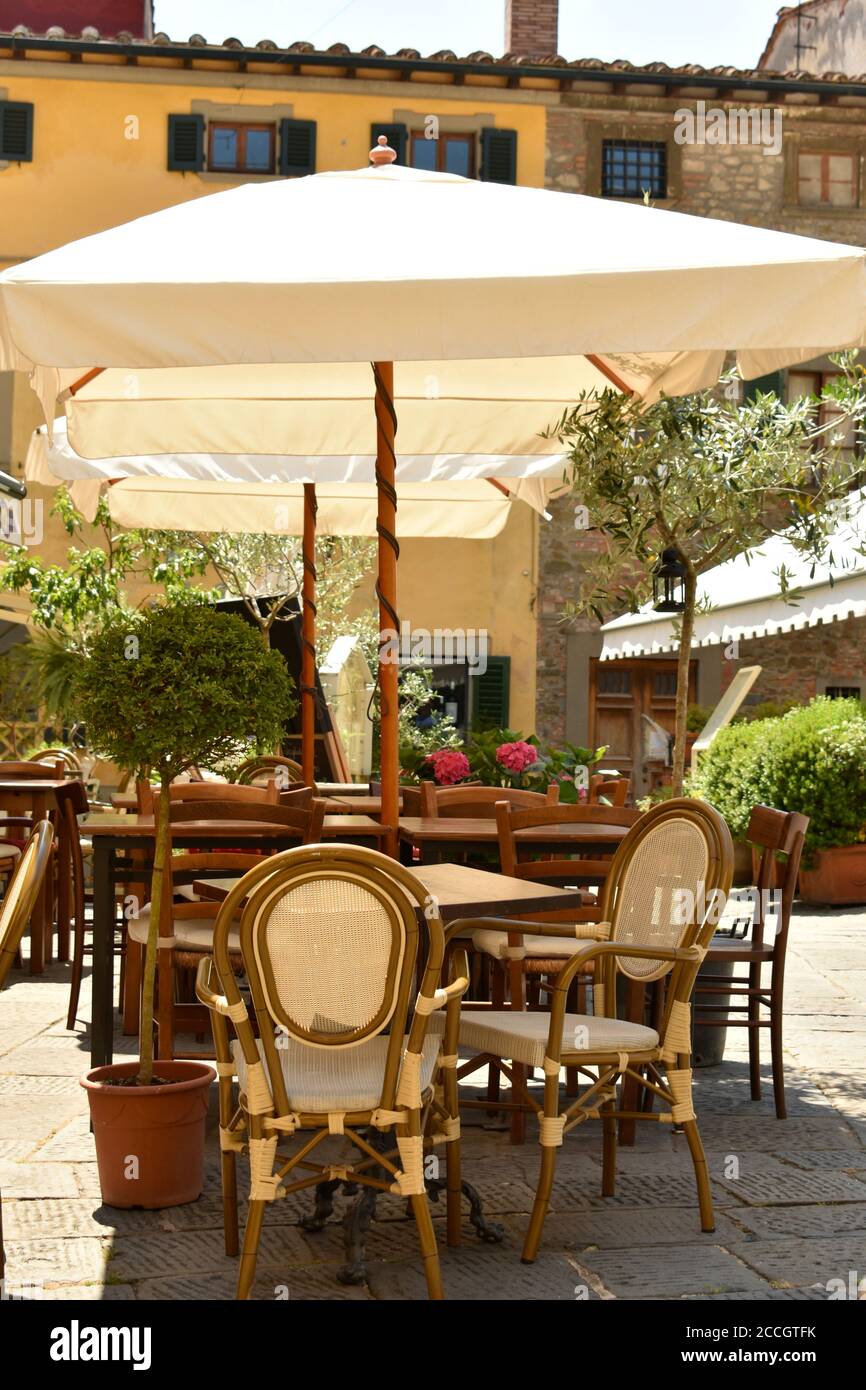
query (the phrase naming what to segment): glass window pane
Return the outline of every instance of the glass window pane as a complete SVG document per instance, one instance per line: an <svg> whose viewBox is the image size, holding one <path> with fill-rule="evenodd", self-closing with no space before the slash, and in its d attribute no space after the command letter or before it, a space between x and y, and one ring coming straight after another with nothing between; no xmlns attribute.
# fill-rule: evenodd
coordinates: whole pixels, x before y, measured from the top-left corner
<svg viewBox="0 0 866 1390"><path fill-rule="evenodd" d="M211 167L233 169L237 167L237 131L232 127L211 127Z"/></svg>
<svg viewBox="0 0 866 1390"><path fill-rule="evenodd" d="M245 166L248 170L269 171L271 163L271 141L270 132L265 130L251 130L246 131L246 157Z"/></svg>
<svg viewBox="0 0 866 1390"><path fill-rule="evenodd" d="M450 138L445 143L445 170L450 173L468 178L470 171L470 143L468 139L458 139Z"/></svg>
<svg viewBox="0 0 866 1390"><path fill-rule="evenodd" d="M423 137L415 137L412 141L412 164L414 168L429 170L436 170L437 166L438 140L429 140Z"/></svg>

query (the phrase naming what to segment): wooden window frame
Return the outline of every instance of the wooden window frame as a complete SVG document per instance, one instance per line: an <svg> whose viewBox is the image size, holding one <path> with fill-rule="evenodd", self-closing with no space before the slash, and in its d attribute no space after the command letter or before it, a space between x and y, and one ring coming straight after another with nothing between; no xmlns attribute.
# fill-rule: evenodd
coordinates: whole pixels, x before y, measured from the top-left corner
<svg viewBox="0 0 866 1390"><path fill-rule="evenodd" d="M208 121L207 132L207 167L209 172L221 174L235 174L268 176L277 173L276 159L277 153L277 123L265 122L242 122L219 119ZM245 163L246 155L246 136L249 131L267 132L270 138L269 145L269 165L267 169L257 168L248 168ZM213 140L216 130L234 130L238 137L238 162L233 166L213 163Z"/></svg>
<svg viewBox="0 0 866 1390"><path fill-rule="evenodd" d="M607 199L623 201L636 201L642 199L647 191L652 201L666 201L668 197L668 142L664 139L629 138L606 136L601 141L601 196ZM619 193L605 190L605 177L606 151L612 148L618 148L623 151L634 149L647 152L653 155L660 155L663 162L663 171L664 192L652 188L638 187L636 191Z"/></svg>
<svg viewBox="0 0 866 1390"><path fill-rule="evenodd" d="M860 207L860 163L858 152L851 148L816 147L806 144L798 148L796 154L796 180L797 206L805 211L838 212L852 212ZM801 201L800 190L801 179L800 170L800 159L807 156L821 159L821 182L822 200L826 189L828 196L830 187L829 164L830 158L848 158L851 162L851 189L853 196L852 203L835 204L828 200L817 203L808 203Z"/></svg>
<svg viewBox="0 0 866 1390"><path fill-rule="evenodd" d="M422 141L426 144L433 143L437 146L436 172L448 172L445 166L445 152L448 143L452 141L468 142L470 152L469 171L466 177L478 178L478 138L476 132L468 131L441 131L435 141L428 141L422 130L410 130L409 135L408 161L410 167L414 167L413 158L416 141Z"/></svg>
<svg viewBox="0 0 866 1390"><path fill-rule="evenodd" d="M674 138L673 115L668 119L655 122L644 119L640 121L587 121L587 146L585 186L581 191L593 196L602 196L603 147L605 140L664 143L666 147L667 188L665 198L653 199L656 206L671 207L682 198L682 147ZM620 197L611 201L639 203L640 199Z"/></svg>

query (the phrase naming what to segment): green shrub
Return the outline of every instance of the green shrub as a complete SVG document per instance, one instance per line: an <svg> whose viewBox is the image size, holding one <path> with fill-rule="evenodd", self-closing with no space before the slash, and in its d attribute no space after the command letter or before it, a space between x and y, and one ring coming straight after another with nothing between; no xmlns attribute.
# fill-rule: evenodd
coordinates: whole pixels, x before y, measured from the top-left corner
<svg viewBox="0 0 866 1390"><path fill-rule="evenodd" d="M713 803L725 817L735 838L743 838L752 805L762 803L809 816L810 825L806 840L807 861L817 850L856 843L866 836L866 707L857 700L833 700L821 697L778 718L731 726L721 732L701 761L692 791Z"/></svg>

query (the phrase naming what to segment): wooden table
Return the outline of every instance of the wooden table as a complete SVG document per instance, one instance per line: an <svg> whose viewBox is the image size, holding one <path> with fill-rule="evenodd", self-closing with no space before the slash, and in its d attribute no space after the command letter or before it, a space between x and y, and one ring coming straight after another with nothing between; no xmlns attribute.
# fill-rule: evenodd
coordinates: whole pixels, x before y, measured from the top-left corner
<svg viewBox="0 0 866 1390"><path fill-rule="evenodd" d="M456 864L440 864L415 867L410 870L437 902L443 919L447 923L464 916L487 916L524 917L540 912L581 907L582 899L580 890L564 889L509 877L497 873ZM193 885L194 891L204 898L222 902L238 879L222 878L197 880Z"/></svg>
<svg viewBox="0 0 866 1390"><path fill-rule="evenodd" d="M107 1065L112 1059L113 1027L112 998L113 974L113 946L116 890L119 884L140 882L152 862L155 833L154 817L115 812L90 814L80 819L81 833L90 836L93 846L93 952L91 1050L91 1066ZM180 823L172 828L172 845L207 850L243 843L262 844L274 850L296 846L299 834L288 827L258 822L217 820ZM378 844L389 829L367 815L326 817L322 837L342 842ZM130 851L142 851L134 862Z"/></svg>
<svg viewBox="0 0 866 1390"><path fill-rule="evenodd" d="M401 817L399 821L399 837L402 845L419 849L425 862L441 861L449 850L461 852L491 850L498 845L496 822L490 819L453 817ZM590 850L602 853L613 853L628 832L628 827L587 822L586 823L549 825L520 831L514 836L519 844L542 853Z"/></svg>
<svg viewBox="0 0 866 1390"><path fill-rule="evenodd" d="M0 780L0 801L11 800L12 806L6 808L9 815L29 813L34 826L56 809L55 792L66 786L66 780L50 779L11 778ZM46 960L50 961L52 952L53 890L50 872L45 878L31 918L30 929L30 973L35 974L43 973ZM58 838L57 851L61 885L68 868L68 851L62 817L55 817ZM68 908L58 913L62 920L65 910L66 921L58 920L58 958L66 961L69 957L69 931ZM27 835L23 827L15 827L16 837L26 839Z"/></svg>

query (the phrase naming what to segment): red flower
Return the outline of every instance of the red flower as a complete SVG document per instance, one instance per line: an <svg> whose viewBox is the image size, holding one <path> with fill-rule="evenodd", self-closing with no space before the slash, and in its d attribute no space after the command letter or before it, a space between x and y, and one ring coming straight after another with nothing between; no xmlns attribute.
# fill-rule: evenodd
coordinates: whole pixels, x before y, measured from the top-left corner
<svg viewBox="0 0 866 1390"><path fill-rule="evenodd" d="M469 762L465 754L461 751L450 749L441 749L426 756L424 761L432 766L435 781L440 785L446 786L456 784L468 776L470 772Z"/></svg>
<svg viewBox="0 0 866 1390"><path fill-rule="evenodd" d="M496 755L498 761L509 771L516 773L521 773L538 762L538 756L536 748L523 740L501 745L497 750Z"/></svg>

